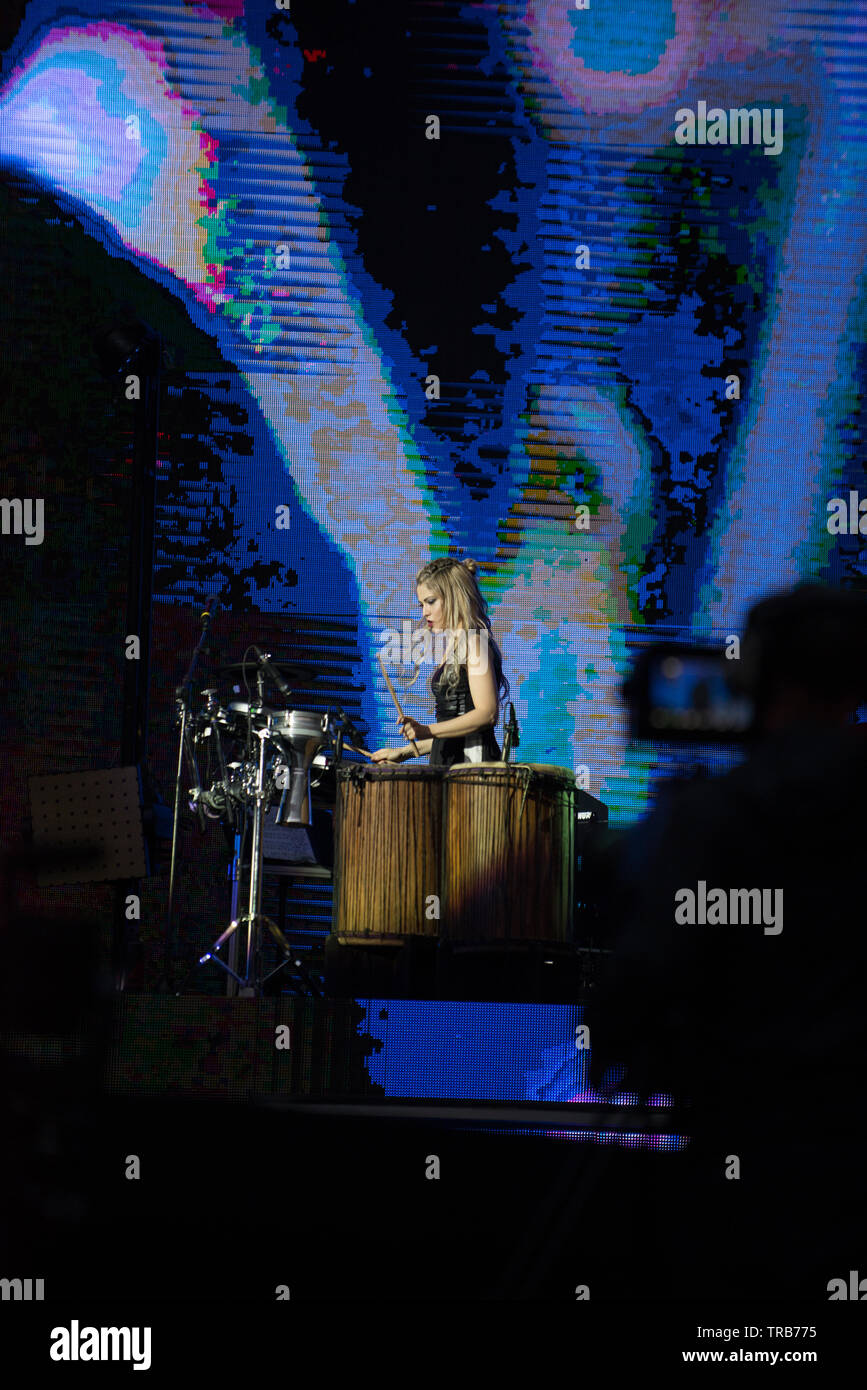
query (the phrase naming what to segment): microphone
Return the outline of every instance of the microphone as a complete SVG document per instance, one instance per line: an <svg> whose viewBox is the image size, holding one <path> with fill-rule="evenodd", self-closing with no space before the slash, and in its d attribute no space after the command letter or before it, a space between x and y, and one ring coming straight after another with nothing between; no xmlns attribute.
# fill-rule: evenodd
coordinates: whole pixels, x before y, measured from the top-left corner
<svg viewBox="0 0 867 1390"><path fill-rule="evenodd" d="M350 740L359 743L362 741L361 735L356 727L346 714L342 708L338 707L337 712L339 718L342 726L341 730L346 740Z"/></svg>
<svg viewBox="0 0 867 1390"><path fill-rule="evenodd" d="M288 698L291 693L289 685L279 674L269 660L269 654L264 654L256 645L251 648L258 662L279 692L284 698Z"/></svg>
<svg viewBox="0 0 867 1390"><path fill-rule="evenodd" d="M516 715L514 704L510 702L509 707L509 716L506 729L502 759L503 763L508 762L513 747L518 747L520 740L520 731Z"/></svg>
<svg viewBox="0 0 867 1390"><path fill-rule="evenodd" d="M222 592L207 598L201 615L204 632L208 629L212 620L216 615L221 607L222 597Z"/></svg>

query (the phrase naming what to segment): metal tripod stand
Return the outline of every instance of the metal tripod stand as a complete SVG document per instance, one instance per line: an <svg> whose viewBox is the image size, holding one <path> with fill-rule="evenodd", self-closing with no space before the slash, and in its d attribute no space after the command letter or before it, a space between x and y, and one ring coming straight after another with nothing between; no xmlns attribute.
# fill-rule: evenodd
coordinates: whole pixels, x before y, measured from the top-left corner
<svg viewBox="0 0 867 1390"><path fill-rule="evenodd" d="M253 800L252 823L253 828L249 875L248 908L246 913L234 919L213 945L199 960L200 966L212 960L237 981L239 997L260 997L264 983L291 961L292 951L286 938L274 922L261 913L263 858L263 823L267 808L265 777L266 747L272 736L269 718L258 728L253 728L254 717L263 713L263 679L261 669L258 674L257 702L249 708L250 727L259 741L256 782ZM238 928L246 928L245 964L243 977L217 954L223 944L231 939ZM269 930L283 953L283 960L266 975L262 974L262 925Z"/></svg>

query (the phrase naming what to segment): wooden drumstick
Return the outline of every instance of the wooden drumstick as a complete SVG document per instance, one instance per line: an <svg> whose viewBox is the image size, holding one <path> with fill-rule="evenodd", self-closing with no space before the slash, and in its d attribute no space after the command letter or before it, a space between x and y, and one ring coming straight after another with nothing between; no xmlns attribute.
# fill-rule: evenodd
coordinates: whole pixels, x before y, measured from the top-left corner
<svg viewBox="0 0 867 1390"><path fill-rule="evenodd" d="M381 652L377 654L381 669L388 688L401 721L405 718L392 684L386 671ZM410 738L409 742L415 756L420 756L418 748L415 742Z"/></svg>
<svg viewBox="0 0 867 1390"><path fill-rule="evenodd" d="M373 761L373 755L365 750L348 743L345 743L345 747L349 748L352 751L372 761Z"/></svg>

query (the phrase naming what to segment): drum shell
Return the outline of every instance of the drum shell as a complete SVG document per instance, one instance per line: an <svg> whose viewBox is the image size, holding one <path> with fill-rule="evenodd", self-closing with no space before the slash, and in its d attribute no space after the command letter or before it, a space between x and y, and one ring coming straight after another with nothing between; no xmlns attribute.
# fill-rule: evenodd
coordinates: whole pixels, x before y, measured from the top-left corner
<svg viewBox="0 0 867 1390"><path fill-rule="evenodd" d="M310 795L310 769L315 758L327 740L328 717L306 711L286 710L274 713L269 720L272 739L286 761L282 770L288 773L288 786L284 786L276 818L277 825L312 826L312 807Z"/></svg>
<svg viewBox="0 0 867 1390"><path fill-rule="evenodd" d="M341 944L400 944L413 937L439 937L440 921L425 914L429 897L442 897L441 872L443 847L442 786L445 769L421 765L407 768L386 764L360 766L352 764L339 767L336 774L333 934Z"/></svg>
<svg viewBox="0 0 867 1390"><path fill-rule="evenodd" d="M443 813L445 830L441 935L456 943L571 942L573 930L575 782L571 772L550 765L488 763L455 765L447 770L444 781Z"/></svg>
<svg viewBox="0 0 867 1390"><path fill-rule="evenodd" d="M252 719L253 731L268 727L274 737L303 751L311 744L320 746L326 742L328 717L311 711L288 709L270 709L254 712ZM242 740L246 739L250 720L250 706L247 702L235 701L229 704L226 710L220 709L218 713L224 726Z"/></svg>
<svg viewBox="0 0 867 1390"><path fill-rule="evenodd" d="M295 710L280 710L271 716L270 726L274 735L300 749L306 749L310 744L322 745L326 742L328 720L326 716L309 711Z"/></svg>

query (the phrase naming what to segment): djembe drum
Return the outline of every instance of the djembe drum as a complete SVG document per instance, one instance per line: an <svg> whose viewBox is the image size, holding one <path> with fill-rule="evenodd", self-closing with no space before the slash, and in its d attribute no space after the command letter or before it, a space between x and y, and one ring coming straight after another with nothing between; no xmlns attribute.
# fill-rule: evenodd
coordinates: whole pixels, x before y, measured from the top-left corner
<svg viewBox="0 0 867 1390"><path fill-rule="evenodd" d="M575 781L572 772L554 765L488 763L454 765L447 770L444 781L443 813L444 853L441 934L453 943L483 943L491 945L534 942L568 943L572 936L575 838Z"/></svg>
<svg viewBox="0 0 867 1390"><path fill-rule="evenodd" d="M438 937L441 890L443 769L424 765L407 767L384 763L372 765L345 764L337 769L336 782L333 935L341 945L399 945L418 937Z"/></svg>

